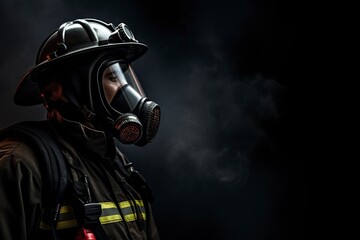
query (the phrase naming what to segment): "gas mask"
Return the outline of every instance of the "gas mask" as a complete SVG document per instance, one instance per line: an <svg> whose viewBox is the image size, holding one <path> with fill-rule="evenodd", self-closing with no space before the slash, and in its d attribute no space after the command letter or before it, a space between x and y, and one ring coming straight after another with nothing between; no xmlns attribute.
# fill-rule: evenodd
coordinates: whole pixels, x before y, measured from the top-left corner
<svg viewBox="0 0 360 240"><path fill-rule="evenodd" d="M102 105L107 114L106 114L109 121L113 127L114 132L119 141L125 144L133 144L141 146L151 142L154 138L158 130L160 121L160 108L158 104L150 100L146 97L141 85L137 78L131 65L125 62L111 61L103 61L98 68L97 79L97 84Z"/></svg>

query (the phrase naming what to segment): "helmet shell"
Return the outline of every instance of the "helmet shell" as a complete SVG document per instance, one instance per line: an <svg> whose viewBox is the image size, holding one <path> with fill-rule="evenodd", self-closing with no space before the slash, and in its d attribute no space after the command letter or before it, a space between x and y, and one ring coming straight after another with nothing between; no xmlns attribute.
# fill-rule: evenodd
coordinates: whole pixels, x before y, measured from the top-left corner
<svg viewBox="0 0 360 240"><path fill-rule="evenodd" d="M57 69L66 64L68 66L76 63L85 59L88 61L99 56L104 56L108 55L120 59L131 62L143 55L147 49L146 45L138 42L134 37L128 27L123 22L116 27L112 24L95 19L90 19L86 18L67 22L61 25L58 30L48 36L38 51L36 62L36 66L23 76L16 90L14 98L15 104L25 106L37 105L43 103L40 94L39 82L43 80L39 77L39 73L51 69Z"/></svg>

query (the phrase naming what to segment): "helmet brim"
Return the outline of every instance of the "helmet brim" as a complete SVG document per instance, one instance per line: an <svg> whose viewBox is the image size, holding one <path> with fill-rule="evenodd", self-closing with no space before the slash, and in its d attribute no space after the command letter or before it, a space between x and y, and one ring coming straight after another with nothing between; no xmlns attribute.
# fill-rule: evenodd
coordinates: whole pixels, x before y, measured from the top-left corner
<svg viewBox="0 0 360 240"><path fill-rule="evenodd" d="M42 100L40 94L40 90L38 84L38 80L36 77L37 73L49 68L59 66L65 62L68 63L72 61L76 62L79 57L84 58L91 55L91 57L99 55L104 55L102 56L111 55L118 56L122 59L131 62L135 60L141 56L147 51L147 47L145 44L133 42L128 42L126 43L112 43L105 45L83 48L77 51L73 51L50 60L45 61L37 65L33 68L27 73L23 76L15 92L14 101L16 105L25 106L30 106L35 105L42 104Z"/></svg>

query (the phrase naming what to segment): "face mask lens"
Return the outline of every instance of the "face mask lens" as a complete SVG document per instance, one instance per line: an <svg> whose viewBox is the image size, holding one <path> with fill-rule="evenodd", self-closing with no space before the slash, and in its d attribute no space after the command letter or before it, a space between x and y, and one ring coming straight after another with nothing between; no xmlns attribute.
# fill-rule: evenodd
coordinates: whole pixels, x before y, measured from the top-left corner
<svg viewBox="0 0 360 240"><path fill-rule="evenodd" d="M134 70L131 65L126 65L126 71L124 71L124 74L129 83L142 97L146 97L142 87L140 83L137 78L135 73Z"/></svg>
<svg viewBox="0 0 360 240"><path fill-rule="evenodd" d="M105 97L108 103L112 103L111 102L115 95L117 91L118 91L127 84L127 82L119 64L115 64L106 68L103 74L102 80Z"/></svg>
<svg viewBox="0 0 360 240"><path fill-rule="evenodd" d="M141 86L135 75L133 70L129 64L115 63L106 68L103 73L102 78L102 82L103 86L104 96L107 102L111 107L120 112L130 112L135 109L136 106L143 97L145 97Z"/></svg>

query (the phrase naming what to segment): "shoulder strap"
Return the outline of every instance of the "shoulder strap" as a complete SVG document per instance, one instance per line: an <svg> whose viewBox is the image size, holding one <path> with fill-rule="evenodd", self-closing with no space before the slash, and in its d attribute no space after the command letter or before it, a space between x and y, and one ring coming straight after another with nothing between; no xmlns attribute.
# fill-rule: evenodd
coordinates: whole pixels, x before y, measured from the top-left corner
<svg viewBox="0 0 360 240"><path fill-rule="evenodd" d="M115 159L116 169L122 173L127 179L130 185L136 189L140 194L144 200L148 201L150 203L154 201L154 199L151 188L150 188L145 179L142 175L141 173L134 169L132 162L130 162L122 152L117 148L116 149L116 153L117 157ZM152 229L150 225L150 217L146 217L146 229L147 239L151 239L152 231ZM150 207L148 203L144 203L146 213L150 213Z"/></svg>
<svg viewBox="0 0 360 240"><path fill-rule="evenodd" d="M116 149L116 153L117 157L115 159L116 168L122 175L126 177L131 186L135 188L140 194L145 199L150 202L154 202L154 198L152 192L152 191L146 180L141 173L136 170L133 166L133 163L129 161L125 155L117 148Z"/></svg>
<svg viewBox="0 0 360 240"><path fill-rule="evenodd" d="M48 122L44 120L45 121L27 121L18 123L8 127L0 131L0 139L11 138L17 139L25 143L30 147L38 157L40 169L43 179L44 188L43 195L45 212L44 213L44 221L50 224L51 228L56 227L61 203L62 203L67 185L67 170L65 161L61 151L55 139L56 139Z"/></svg>

